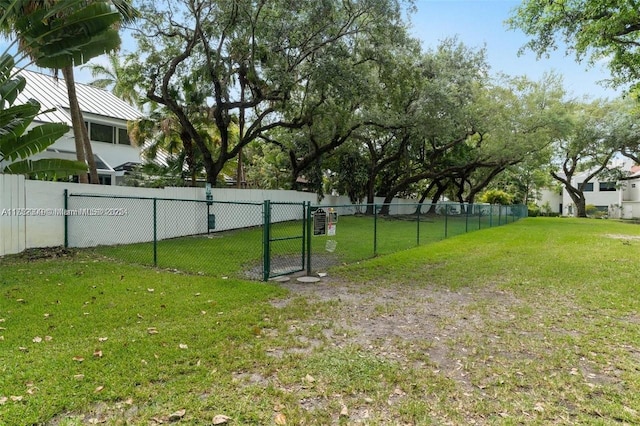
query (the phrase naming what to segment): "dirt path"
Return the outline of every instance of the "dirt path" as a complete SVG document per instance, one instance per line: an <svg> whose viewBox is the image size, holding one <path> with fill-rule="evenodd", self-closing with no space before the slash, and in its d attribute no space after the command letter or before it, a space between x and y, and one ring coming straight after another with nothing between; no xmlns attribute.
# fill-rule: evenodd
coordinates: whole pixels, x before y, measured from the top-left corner
<svg viewBox="0 0 640 426"><path fill-rule="evenodd" d="M389 358L413 368L431 368L458 382L463 387L471 387L461 366L473 348L450 344L464 340L465 335L482 333L485 324L487 312L491 312L492 320L509 320L513 306L521 303L509 293L492 288L454 291L430 286L419 287L403 285L393 287L370 284L356 284L328 277L317 283L300 283L293 280L280 284L291 291L290 297L273 302L276 307L284 308L297 297L303 297L311 304L321 302L337 302L334 309L315 317L314 321L330 321L335 325L324 332L334 346L341 348L354 345L370 350L377 355ZM347 333L335 333L343 329Z"/></svg>

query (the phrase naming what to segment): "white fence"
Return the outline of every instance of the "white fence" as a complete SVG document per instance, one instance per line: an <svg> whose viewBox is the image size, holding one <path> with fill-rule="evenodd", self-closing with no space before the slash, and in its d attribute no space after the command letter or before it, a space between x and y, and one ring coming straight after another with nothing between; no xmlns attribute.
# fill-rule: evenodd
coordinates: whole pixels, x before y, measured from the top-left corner
<svg viewBox="0 0 640 426"><path fill-rule="evenodd" d="M0 256L17 253L29 248L61 246L65 244L65 227L64 194L66 189L70 195L77 194L110 195L114 197L69 197L68 209L89 209L78 211L85 216L66 216L69 221L69 239L75 241L75 246L83 247L149 241L153 240L153 200L138 200L134 203L115 202L119 197L158 198L158 204L171 204L173 200L205 200L205 188L164 188L160 189L94 185L26 180L23 176L0 175ZM225 204L221 202L241 202L253 204L261 211L261 205L266 199L273 202L318 204L316 194L292 191L213 188L214 203L210 211L216 215L216 231L260 225L263 217L259 214L242 215L237 204ZM157 225L158 239L162 239L207 232L206 203L185 203L180 206L191 205L188 209L158 209ZM350 204L348 197L326 196L319 205L329 206ZM108 212L111 216L100 214L100 209L113 209L126 208L125 215L119 215L113 210ZM414 204L413 200L393 199L394 204ZM416 206L407 206L406 212L397 211L396 214L411 213ZM356 214L355 209L345 208L341 214ZM285 215L275 220L291 220ZM375 203L382 203L382 198L376 198ZM98 213L94 216L86 216L91 212ZM83 202L73 204L81 198Z"/></svg>

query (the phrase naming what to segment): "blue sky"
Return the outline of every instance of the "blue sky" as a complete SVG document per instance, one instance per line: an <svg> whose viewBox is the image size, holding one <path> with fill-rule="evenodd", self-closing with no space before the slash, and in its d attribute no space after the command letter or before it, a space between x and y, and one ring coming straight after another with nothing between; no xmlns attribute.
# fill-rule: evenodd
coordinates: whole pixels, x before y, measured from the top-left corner
<svg viewBox="0 0 640 426"><path fill-rule="evenodd" d="M410 17L412 24L411 33L421 41L425 49L434 48L441 39L458 35L459 40L472 47L486 47L488 60L492 73L502 72L511 75L525 75L536 80L540 79L544 73L552 70L563 76L566 90L575 96L603 97L614 98L623 92L604 87L597 82L610 77L605 66L599 64L589 69L586 63L577 63L573 54L567 55L564 49L552 52L549 58L537 59L535 54L530 51L519 57L517 52L529 39L520 31L509 30L504 22L521 2L512 0L414 0L418 11Z"/></svg>

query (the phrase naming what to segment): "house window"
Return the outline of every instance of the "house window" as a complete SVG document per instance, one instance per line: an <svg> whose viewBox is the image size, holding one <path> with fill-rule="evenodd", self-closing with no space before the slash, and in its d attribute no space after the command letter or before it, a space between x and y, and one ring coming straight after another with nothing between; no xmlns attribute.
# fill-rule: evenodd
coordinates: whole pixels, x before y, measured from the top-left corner
<svg viewBox="0 0 640 426"><path fill-rule="evenodd" d="M94 141L106 142L110 143L114 143L114 127L106 125L94 123L90 123L90 139Z"/></svg>
<svg viewBox="0 0 640 426"><path fill-rule="evenodd" d="M590 183L585 183L583 188L583 192L591 192L594 190L594 186L592 182L588 182ZM579 182L578 187L583 184L581 183L580 184Z"/></svg>
<svg viewBox="0 0 640 426"><path fill-rule="evenodd" d="M615 182L600 182L599 185L599 191L603 192L604 191L616 191Z"/></svg>
<svg viewBox="0 0 640 426"><path fill-rule="evenodd" d="M127 129L121 128L117 128L118 138L118 143L121 144L131 145L131 142L128 135Z"/></svg>

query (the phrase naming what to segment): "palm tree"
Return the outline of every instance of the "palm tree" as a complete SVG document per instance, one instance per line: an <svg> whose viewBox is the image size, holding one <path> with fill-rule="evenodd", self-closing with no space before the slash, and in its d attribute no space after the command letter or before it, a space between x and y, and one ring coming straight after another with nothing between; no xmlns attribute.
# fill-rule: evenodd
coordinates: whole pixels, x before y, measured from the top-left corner
<svg viewBox="0 0 640 426"><path fill-rule="evenodd" d="M3 54L0 58L0 102L2 106L0 113L0 122L2 126L0 130L0 173L22 174L37 178L54 178L58 176L67 176L86 171L86 164L75 161L56 159L29 160L28 157L44 150L65 134L69 129L67 125L60 123L47 123L32 128L27 132L28 127L40 111L40 104L34 100L30 100L26 103L21 105L14 105L15 100L26 85L26 80L21 76L13 74L15 63L14 59L11 55ZM2 163L8 163L4 168Z"/></svg>
<svg viewBox="0 0 640 426"><path fill-rule="evenodd" d="M27 57L32 57L31 62L37 60L42 52L52 52L62 66L65 60L71 63L75 55L81 55L87 47L84 39L75 36L78 21L70 19L63 22L54 30L43 30L43 26L33 25L29 27L24 26L25 22L42 22L43 16L33 16L16 1L0 1L0 32L9 33L11 19L15 19L16 13L23 13L19 21L23 26L22 39L13 39L5 52L0 55L0 173L23 174L41 178L48 178L86 172L86 163L66 160L54 159L28 160L30 156L45 149L68 131L68 126L56 123L40 125L27 130L40 110L40 104L33 99L21 105L13 105L18 96L24 89L27 83L19 73L22 69L16 69L16 61L21 62ZM64 11L67 4L60 3L51 6L51 12L55 14ZM17 44L18 50L13 56L7 52Z"/></svg>
<svg viewBox="0 0 640 426"><path fill-rule="evenodd" d="M181 174L185 165L191 182L191 186L195 186L198 177L206 177L202 155L187 131L182 128L178 119L170 112L162 107L152 112L148 118L143 118L130 124L130 137L133 143L142 146L144 155L147 161L152 162L156 161L160 156L164 156L167 165L172 167L174 174ZM215 152L220 146L220 137L217 128L208 117L209 111L205 108L194 107L188 112L193 118L192 122L196 123L196 130L211 152ZM236 165L233 161L227 163L221 173L233 175ZM231 124L230 129L230 138L238 139L238 126Z"/></svg>
<svg viewBox="0 0 640 426"><path fill-rule="evenodd" d="M82 69L88 69L95 80L92 81L88 84L103 89L108 89L116 96L134 106L138 106L140 103L139 95L136 90L136 81L133 75L129 71L131 65L128 57L122 60L117 51L107 53L108 64L104 65L95 63L89 63L83 66Z"/></svg>
<svg viewBox="0 0 640 426"><path fill-rule="evenodd" d="M15 32L21 45L38 66L55 69L61 69L68 92L70 112L78 161L86 161L89 167L91 183L100 183L89 137L79 105L75 88L73 65L83 63L100 54L117 49L121 43L116 26L121 22L133 19L137 14L126 0L99 1L63 0L1 0L0 5L4 13L3 20L0 24L0 30L5 34ZM86 184L89 180L85 174L79 174L79 181ZM70 42L79 47L72 50L67 49ZM34 35L41 39L34 41ZM51 44L50 39L57 42Z"/></svg>

